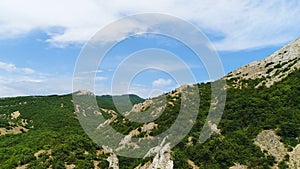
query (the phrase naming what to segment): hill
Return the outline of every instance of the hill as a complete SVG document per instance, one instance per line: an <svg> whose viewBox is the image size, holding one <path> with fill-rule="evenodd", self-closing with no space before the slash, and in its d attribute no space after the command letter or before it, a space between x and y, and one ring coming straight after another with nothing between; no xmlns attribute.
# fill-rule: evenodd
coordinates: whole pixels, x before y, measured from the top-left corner
<svg viewBox="0 0 300 169"><path fill-rule="evenodd" d="M124 147L134 146L134 138L150 139L167 130L178 118L183 94L189 92L189 88L197 88L201 102L197 117L191 131L176 147L170 148L167 139L160 144L154 152L154 156L148 156L144 158L127 158L117 155L107 146L99 146L91 140L83 130L78 120L78 116L81 112L74 108L72 95L34 96L27 97L5 98L0 99L0 126L1 130L0 143L0 168L123 168L206 168L211 169L222 168L299 168L300 140L300 101L299 39L286 46L263 60L246 65L224 77L227 81L227 99L223 117L217 127L211 122L212 136L202 144L198 141L211 104L215 104L217 100L211 99L211 83L204 83L181 87L158 97L145 100L134 95L120 96L114 99L113 96L95 96L100 109L92 117L96 118L100 113L106 119L98 127L112 126L115 130L127 136L117 147L121 152ZM135 117L153 117L153 121L144 123L134 122L127 117ZM136 104L132 107L128 107L122 100L128 97ZM123 112L118 112L112 101L118 100Z"/></svg>
<svg viewBox="0 0 300 169"><path fill-rule="evenodd" d="M272 85L276 82L280 81L285 78L289 74L294 71L300 68L300 37L294 41L290 43L274 53L262 60L256 61L241 67L238 69L228 74L225 78L229 80L234 79L237 86L241 79L246 79L259 80L255 87L258 87L264 85L268 86L268 87Z"/></svg>

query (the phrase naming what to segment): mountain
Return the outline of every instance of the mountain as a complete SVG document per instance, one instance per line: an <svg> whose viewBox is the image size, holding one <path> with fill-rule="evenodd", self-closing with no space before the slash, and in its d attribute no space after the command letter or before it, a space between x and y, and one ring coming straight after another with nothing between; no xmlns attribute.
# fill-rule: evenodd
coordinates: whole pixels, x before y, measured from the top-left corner
<svg viewBox="0 0 300 169"><path fill-rule="evenodd" d="M228 74L225 78L226 80L234 79L237 86L241 80L246 79L259 79L258 84L255 85L258 87L264 85L268 87L272 86L276 82L280 81L285 78L289 74L294 71L300 68L300 37L294 41L262 60L256 61L241 67L234 71Z"/></svg>
<svg viewBox="0 0 300 169"><path fill-rule="evenodd" d="M183 86L163 95L145 100L135 95L111 96L95 96L91 93L86 91L75 92L74 95L96 98L100 110L86 109L91 111L81 111L83 106L91 105L74 105L74 98L71 94L59 96L35 96L8 98L0 98L0 168L110 168L134 168L138 169L147 168L203 168L207 169L229 168L233 169L244 168L300 168L300 101L299 38L263 60L251 63L236 70L224 77L226 83L227 100L221 122L217 125L212 121L207 122L213 135L203 143L199 142L202 127L206 122L207 116L210 110L210 106L218 103L218 98L211 98L211 83L206 83ZM199 94L200 100L198 115L195 120L187 118L195 123L188 134L176 146L171 148L172 140L164 138L142 158L128 158L117 155L115 151L121 152L128 147L136 147L132 153L139 153L137 143L141 140L150 140L168 130L180 115L180 111L183 106L188 111L193 111L192 107L181 104L182 100L187 99L189 103L193 103L193 97L184 97ZM99 146L90 139L81 126L79 117L89 117L88 124L93 127L96 120L95 128L104 129L109 126L125 136L114 150L107 145ZM128 98L135 104L131 107L127 105ZM105 118L99 125L98 116L101 115ZM98 134L105 137L107 133L103 132ZM111 134L109 138L118 137ZM180 124L182 128L188 124ZM119 106L125 112L120 112ZM117 108L113 101L117 101ZM152 121L146 121L149 117ZM134 121L138 119L142 122Z"/></svg>
<svg viewBox="0 0 300 169"><path fill-rule="evenodd" d="M112 109L115 110L115 108L112 104L113 107L109 107L109 105L115 101L115 105L116 103L118 107L119 108L125 111L129 111L131 108L132 107L128 107L126 103L127 103L128 99L129 99L132 104L140 103L145 101L146 100L136 95L132 94L126 94L124 95L116 96L106 95L98 96L96 97L100 107L108 109Z"/></svg>

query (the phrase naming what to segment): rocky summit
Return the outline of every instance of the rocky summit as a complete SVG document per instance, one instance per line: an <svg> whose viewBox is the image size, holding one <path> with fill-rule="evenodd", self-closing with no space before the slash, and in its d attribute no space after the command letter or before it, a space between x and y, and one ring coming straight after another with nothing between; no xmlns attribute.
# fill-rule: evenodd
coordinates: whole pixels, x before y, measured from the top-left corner
<svg viewBox="0 0 300 169"><path fill-rule="evenodd" d="M234 71L228 74L225 78L229 80L234 78L237 85L243 79L260 79L256 87L264 85L268 87L272 86L276 82L280 81L286 77L292 72L300 68L300 37L294 41L275 52L269 56L262 60L256 61L241 67Z"/></svg>

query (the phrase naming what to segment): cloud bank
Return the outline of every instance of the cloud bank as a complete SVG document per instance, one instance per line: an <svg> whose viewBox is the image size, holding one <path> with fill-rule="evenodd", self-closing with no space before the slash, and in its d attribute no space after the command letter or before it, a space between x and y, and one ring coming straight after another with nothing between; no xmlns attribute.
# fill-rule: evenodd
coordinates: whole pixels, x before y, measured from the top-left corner
<svg viewBox="0 0 300 169"><path fill-rule="evenodd" d="M86 41L101 28L119 18L125 16L140 13L151 12L168 14L179 17L188 21L195 25L205 32L212 40L216 48L221 51L233 51L257 48L275 45L280 45L294 39L300 35L300 1L296 0L253 1L249 0L231 0L233 1L220 0L216 1L206 0L199 1L195 0L186 1L182 0L154 0L150 1L146 0L126 0L122 1L114 0L107 1L103 0L79 0L75 1L69 0L45 0L41 1L37 0L11 0L0 2L0 36L2 39L11 38L17 38L25 35L35 30L41 30L47 33L49 36L48 42L55 45L62 46L74 43L83 43ZM60 28L61 31L55 31L55 28ZM147 28L139 28L143 31ZM136 27L131 28L136 30Z"/></svg>
<svg viewBox="0 0 300 169"><path fill-rule="evenodd" d="M43 74L31 68L26 68L20 67L12 63L0 62L0 97L24 96L29 95L42 95L51 93L55 93L59 94L66 93L70 92L70 86L72 83L72 77L67 76Z"/></svg>
<svg viewBox="0 0 300 169"><path fill-rule="evenodd" d="M10 63L0 62L0 69L8 72L20 72L26 74L31 74L35 72L33 69L29 68L20 68L16 67L16 65Z"/></svg>
<svg viewBox="0 0 300 169"><path fill-rule="evenodd" d="M169 85L173 82L172 81L171 79L166 79L160 78L152 82L152 85L156 87L159 87Z"/></svg>

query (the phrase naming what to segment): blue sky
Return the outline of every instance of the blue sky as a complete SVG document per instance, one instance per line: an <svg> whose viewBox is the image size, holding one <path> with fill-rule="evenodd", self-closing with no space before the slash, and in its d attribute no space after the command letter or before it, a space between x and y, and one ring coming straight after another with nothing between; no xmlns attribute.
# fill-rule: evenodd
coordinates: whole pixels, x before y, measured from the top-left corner
<svg viewBox="0 0 300 169"><path fill-rule="evenodd" d="M193 0L189 1L175 0L155 1L138 0L113 1L79 0L75 2L70 0L57 1L46 0L42 2L37 0L29 0L25 2L21 0L0 1L0 97L27 95L42 95L71 93L73 73L75 68L77 59L84 45L95 33L108 24L113 22L122 17L134 14L149 12L162 13L167 14L181 18L191 23L203 32L208 38L216 49L224 68L225 74L243 65L259 59L262 59L300 36L300 2L296 0L286 1L271 1L273 2L243 0L225 1L226 0L214 1L205 0L201 1ZM161 36L153 37L145 35L133 37L126 39L120 39L121 43L111 51L100 66L96 74L94 91L98 94L110 94L111 80L118 65L128 56L139 49L150 48L160 48L171 52L176 55L186 63L194 74L197 82L210 81L203 64L195 60L195 54L179 42ZM166 72L150 69L139 73L132 79L131 84L127 92L139 94L143 97L147 97L171 90L178 86L176 79ZM122 28L118 27L115 31L122 33ZM140 30L148 29L139 25Z"/></svg>

